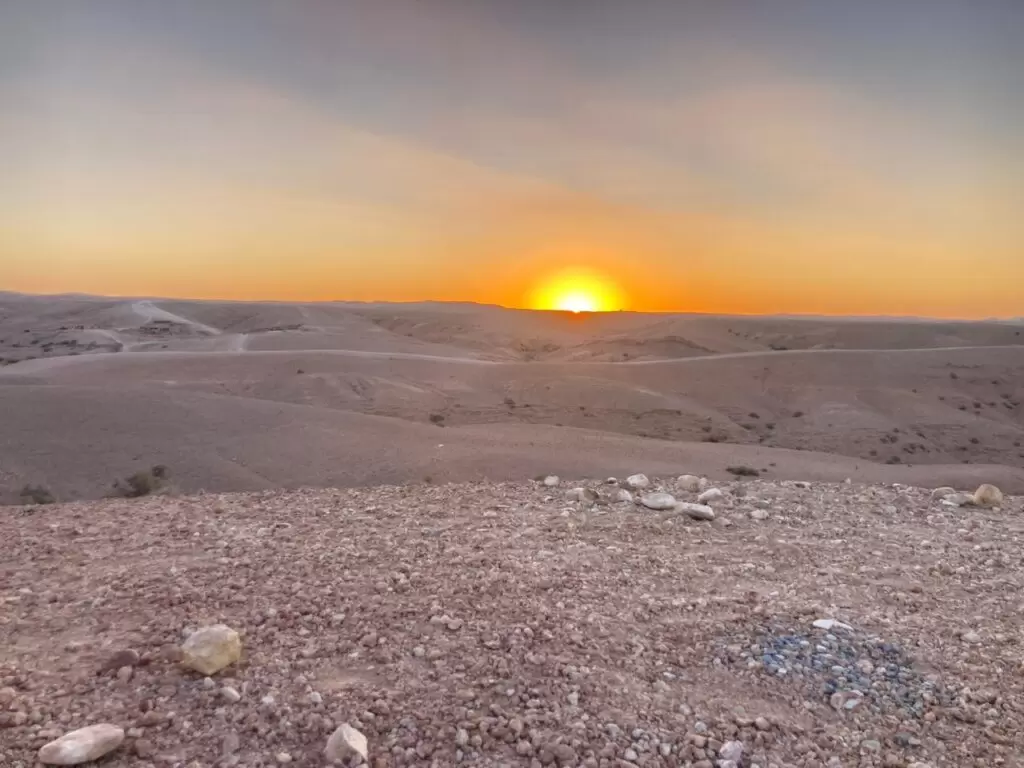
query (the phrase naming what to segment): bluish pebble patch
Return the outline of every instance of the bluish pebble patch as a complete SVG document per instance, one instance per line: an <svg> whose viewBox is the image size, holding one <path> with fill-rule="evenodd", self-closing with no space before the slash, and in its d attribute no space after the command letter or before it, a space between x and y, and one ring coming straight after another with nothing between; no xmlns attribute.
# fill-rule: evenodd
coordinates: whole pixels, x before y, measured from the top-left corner
<svg viewBox="0 0 1024 768"><path fill-rule="evenodd" d="M855 630L835 629L830 632L809 628L805 631L773 626L749 638L727 638L722 642L719 657L723 664L746 668L806 689L809 695L815 695L829 702L834 694L856 691L864 695L860 707L868 707L877 713L921 717L931 708L952 705L957 695L956 689L934 679L927 679L913 667L913 659L899 643L888 642Z"/></svg>

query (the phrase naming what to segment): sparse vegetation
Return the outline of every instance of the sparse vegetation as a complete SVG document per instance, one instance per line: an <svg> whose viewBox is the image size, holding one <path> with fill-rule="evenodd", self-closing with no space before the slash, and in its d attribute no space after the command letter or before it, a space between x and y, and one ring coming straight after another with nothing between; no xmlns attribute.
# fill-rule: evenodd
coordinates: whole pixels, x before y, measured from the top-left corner
<svg viewBox="0 0 1024 768"><path fill-rule="evenodd" d="M727 466L726 471L738 477L758 477L760 474L760 470L745 465Z"/></svg>
<svg viewBox="0 0 1024 768"><path fill-rule="evenodd" d="M46 488L40 485L36 485L26 484L21 490L19 495L22 503L26 504L45 505L55 503L56 499L52 493Z"/></svg>
<svg viewBox="0 0 1024 768"><path fill-rule="evenodd" d="M803 416L804 416L804 412L799 410L798 410L792 413L794 418L799 418Z"/></svg>
<svg viewBox="0 0 1024 768"><path fill-rule="evenodd" d="M509 408L515 408L516 404L515 400L509 396L504 399L504 404Z"/></svg>
<svg viewBox="0 0 1024 768"><path fill-rule="evenodd" d="M122 479L115 480L113 487L115 493L126 498L136 498L152 494L164 488L167 480L167 468L163 465L156 465L147 470L139 471Z"/></svg>
<svg viewBox="0 0 1024 768"><path fill-rule="evenodd" d="M430 422L438 426L444 426L445 416L439 413L430 413L429 418Z"/></svg>

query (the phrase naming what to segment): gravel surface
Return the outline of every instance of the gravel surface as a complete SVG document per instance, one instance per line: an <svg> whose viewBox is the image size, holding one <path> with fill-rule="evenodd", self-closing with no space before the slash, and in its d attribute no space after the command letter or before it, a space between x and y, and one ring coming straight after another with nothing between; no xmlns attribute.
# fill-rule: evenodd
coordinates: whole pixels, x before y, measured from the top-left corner
<svg viewBox="0 0 1024 768"><path fill-rule="evenodd" d="M617 488L602 481L584 483L599 497L563 480L555 488L536 483L398 487L117 500L1 510L0 523L0 766L35 766L39 747L73 729L107 722L125 729L125 742L102 761L105 766L231 766L324 765L326 740L344 722L366 735L372 765L560 766L737 768L799 766L1024 766L1024 524L1020 498L1007 497L1002 509L950 508L914 488L755 482L718 484L714 522L694 520L684 513L611 502ZM192 630L223 623L241 634L242 657L211 678L183 666L180 647ZM648 493L667 492L688 503L697 497L671 479L652 477Z"/></svg>

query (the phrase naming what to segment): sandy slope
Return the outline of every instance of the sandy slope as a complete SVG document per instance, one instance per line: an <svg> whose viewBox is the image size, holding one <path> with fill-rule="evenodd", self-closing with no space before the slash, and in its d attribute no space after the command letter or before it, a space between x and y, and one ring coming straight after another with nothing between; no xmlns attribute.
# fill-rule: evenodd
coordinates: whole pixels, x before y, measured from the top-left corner
<svg viewBox="0 0 1024 768"><path fill-rule="evenodd" d="M105 493L115 478L156 463L170 466L176 486L183 491L417 483L485 478L516 479L552 472L571 477L597 477L641 471L672 474L694 471L727 478L726 467L743 463L762 470L765 477L836 480L854 477L867 482L911 482L925 486L950 484L967 488L986 480L1012 491L1024 491L1024 470L996 465L950 465L888 466L832 454L742 445L666 442L598 431L525 424L477 425L443 428L424 423L251 398L166 389L129 388L113 391L101 387L0 384L0 401L5 417L1 484L10 502L24 481L47 486L62 498L93 497Z"/></svg>

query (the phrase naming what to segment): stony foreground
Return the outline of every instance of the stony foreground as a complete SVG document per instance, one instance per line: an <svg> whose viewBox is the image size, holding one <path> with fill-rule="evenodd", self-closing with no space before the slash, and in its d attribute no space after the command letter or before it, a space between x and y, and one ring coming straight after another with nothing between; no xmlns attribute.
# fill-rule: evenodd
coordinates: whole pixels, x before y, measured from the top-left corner
<svg viewBox="0 0 1024 768"><path fill-rule="evenodd" d="M753 482L719 484L725 494L705 496L717 516L711 522L606 499L625 496L609 485L588 483L599 495L574 491L575 484L464 485L163 498L1 510L0 530L0 765L35 766L41 746L74 729L103 722L123 728L127 736L103 762L104 766L324 765L326 739L344 722L365 733L373 766L808 766L1024 766L1024 519L1019 498L1007 498L999 510L945 506L923 489ZM241 634L242 658L210 678L183 666L181 644L196 628L224 623ZM675 480L653 481L644 493L667 492L696 503L699 490Z"/></svg>

